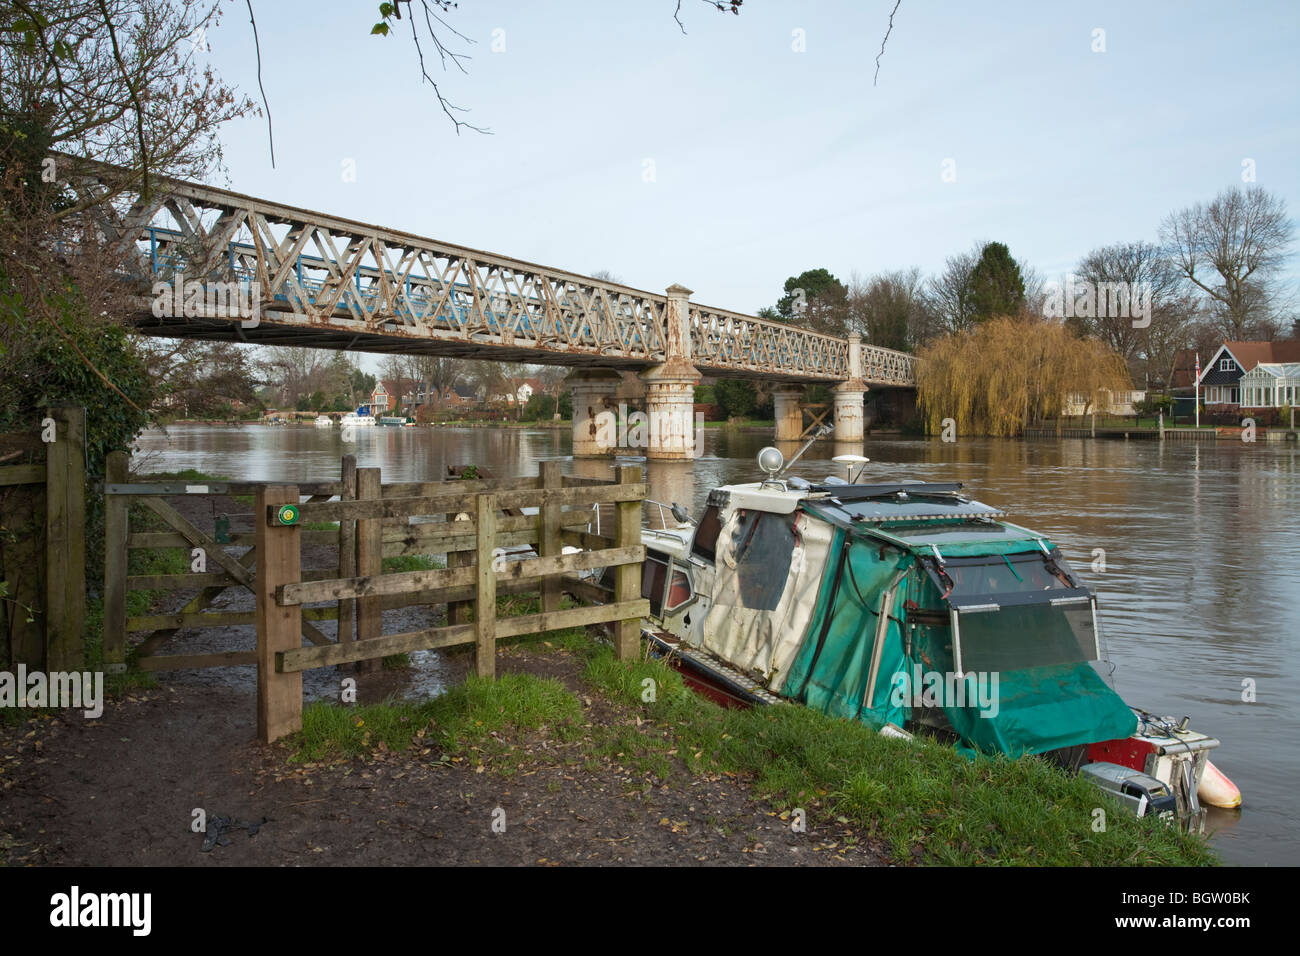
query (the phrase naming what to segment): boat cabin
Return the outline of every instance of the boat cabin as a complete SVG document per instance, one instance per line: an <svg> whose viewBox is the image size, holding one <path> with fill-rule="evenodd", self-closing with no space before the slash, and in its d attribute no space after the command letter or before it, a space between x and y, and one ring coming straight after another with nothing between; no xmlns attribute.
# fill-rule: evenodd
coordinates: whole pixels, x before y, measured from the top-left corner
<svg viewBox="0 0 1300 956"><path fill-rule="evenodd" d="M910 481L860 484L829 477L824 483L771 479L715 488L696 524L644 532L643 592L662 643L748 687L758 697L790 700L877 728L927 725L953 733L963 749L1014 754L1055 752L1128 736L1136 729L1136 716L1090 665L1102 656L1095 595L1073 572L1058 548L1042 535L1003 520L1004 512L962 494L960 484Z"/></svg>

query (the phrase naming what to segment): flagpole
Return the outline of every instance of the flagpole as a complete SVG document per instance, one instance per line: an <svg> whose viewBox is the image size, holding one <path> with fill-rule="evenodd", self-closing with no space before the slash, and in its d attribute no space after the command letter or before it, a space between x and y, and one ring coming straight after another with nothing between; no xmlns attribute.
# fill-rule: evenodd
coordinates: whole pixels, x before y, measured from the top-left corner
<svg viewBox="0 0 1300 956"><path fill-rule="evenodd" d="M1199 379L1201 372L1199 360L1199 350L1196 354L1195 367L1195 387L1194 394L1195 416L1195 427L1199 429Z"/></svg>

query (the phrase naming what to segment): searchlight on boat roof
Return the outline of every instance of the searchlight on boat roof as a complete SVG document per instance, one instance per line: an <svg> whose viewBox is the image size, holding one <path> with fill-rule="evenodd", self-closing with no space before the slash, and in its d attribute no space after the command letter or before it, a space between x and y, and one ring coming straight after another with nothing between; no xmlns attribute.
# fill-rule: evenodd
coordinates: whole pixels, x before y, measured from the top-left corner
<svg viewBox="0 0 1300 956"><path fill-rule="evenodd" d="M769 479L774 479L784 466L784 458L781 452L775 447L769 446L764 448L758 453L757 460L758 467L767 475Z"/></svg>

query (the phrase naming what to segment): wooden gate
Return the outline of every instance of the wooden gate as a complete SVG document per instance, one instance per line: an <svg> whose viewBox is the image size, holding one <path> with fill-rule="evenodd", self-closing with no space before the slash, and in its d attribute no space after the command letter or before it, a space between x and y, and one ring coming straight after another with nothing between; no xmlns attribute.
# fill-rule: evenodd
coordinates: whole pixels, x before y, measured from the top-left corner
<svg viewBox="0 0 1300 956"><path fill-rule="evenodd" d="M0 436L0 658L8 667L23 664L34 670L71 671L84 668L85 564L85 409L80 407L49 408L34 416L36 427L30 432Z"/></svg>
<svg viewBox="0 0 1300 956"><path fill-rule="evenodd" d="M146 633L136 649L135 665L146 671L257 664L255 650L235 650L203 654L160 654L181 629L256 624L256 611L211 611L212 605L231 588L255 593L255 569L258 557L255 531L224 532L214 527L211 531L199 528L163 498L172 497L254 496L262 485L246 482L173 481L157 483L130 483L127 454L114 451L107 458L105 490L106 523L104 609L104 650L106 666L110 672L123 670L129 633ZM188 558L201 556L207 570L170 574L136 575L129 574L131 550L181 549ZM132 617L127 612L127 594L131 591L194 591L198 592L178 611ZM315 645L333 642L311 622L338 618L336 608L308 609L302 622L302 635ZM312 501L326 501L347 491L346 481L303 484L301 490ZM131 505L137 505L161 519L167 531L132 531L130 525ZM340 555L352 544L341 525L338 531L303 531L309 543L339 544ZM335 577L338 569L307 571L308 577ZM344 459L345 478L349 461Z"/></svg>

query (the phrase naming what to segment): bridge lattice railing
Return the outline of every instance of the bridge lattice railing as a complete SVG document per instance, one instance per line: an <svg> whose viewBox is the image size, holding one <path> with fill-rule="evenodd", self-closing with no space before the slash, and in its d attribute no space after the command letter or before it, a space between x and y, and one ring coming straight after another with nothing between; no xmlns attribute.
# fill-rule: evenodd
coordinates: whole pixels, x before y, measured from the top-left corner
<svg viewBox="0 0 1300 956"><path fill-rule="evenodd" d="M147 202L131 191L94 207L106 238L125 255L132 278L151 289L184 275L186 283L230 284L256 296L265 321L346 332L439 339L470 344L606 357L655 363L665 360L667 296L502 256L188 182L155 178L153 194ZM769 377L832 381L848 377L848 346L844 340L744 314L690 305L691 362L714 373L747 372ZM912 356L864 345L866 380L911 385ZM121 170L81 162L73 184L85 199L106 193Z"/></svg>

